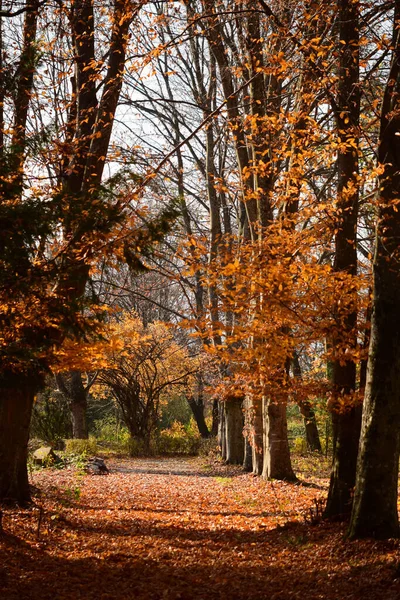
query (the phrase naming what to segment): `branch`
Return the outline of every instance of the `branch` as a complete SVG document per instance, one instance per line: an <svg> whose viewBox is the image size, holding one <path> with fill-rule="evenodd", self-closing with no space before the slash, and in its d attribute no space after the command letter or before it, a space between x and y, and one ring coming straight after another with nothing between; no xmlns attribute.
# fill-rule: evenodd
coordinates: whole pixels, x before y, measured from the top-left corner
<svg viewBox="0 0 400 600"><path fill-rule="evenodd" d="M148 176L142 181L141 185L137 188L136 193L142 190L154 177L162 168L177 151L188 143L214 116L218 115L229 100L238 94L254 80L258 76L258 72L248 80L231 94L221 102L221 104L213 111L193 130L189 136L188 136L168 153Z"/></svg>
<svg viewBox="0 0 400 600"><path fill-rule="evenodd" d="M11 18L18 16L26 12L28 12L32 10L36 10L45 4L47 0L43 0L38 4L34 2L23 7L13 12L10 10L0 10L0 17Z"/></svg>

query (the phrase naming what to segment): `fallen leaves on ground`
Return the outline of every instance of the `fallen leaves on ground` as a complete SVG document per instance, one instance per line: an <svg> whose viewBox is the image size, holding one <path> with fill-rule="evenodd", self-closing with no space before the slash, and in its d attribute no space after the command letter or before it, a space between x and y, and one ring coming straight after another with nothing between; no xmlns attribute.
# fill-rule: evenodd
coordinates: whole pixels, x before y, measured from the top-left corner
<svg viewBox="0 0 400 600"><path fill-rule="evenodd" d="M367 540L348 542L345 538L345 525L320 522L317 513L327 490L327 480L309 475L304 485L274 481L268 482L244 473L240 468L209 465L196 458L128 459L110 462L111 473L107 476L90 476L71 470L45 470L34 473L33 482L39 491L34 507L26 510L5 510L3 517L4 532L0 538L0 598L4 600L121 599L178 600L250 599L288 600L305 597L309 600L334 599L397 600L400 596L399 544L397 540L382 542Z"/></svg>

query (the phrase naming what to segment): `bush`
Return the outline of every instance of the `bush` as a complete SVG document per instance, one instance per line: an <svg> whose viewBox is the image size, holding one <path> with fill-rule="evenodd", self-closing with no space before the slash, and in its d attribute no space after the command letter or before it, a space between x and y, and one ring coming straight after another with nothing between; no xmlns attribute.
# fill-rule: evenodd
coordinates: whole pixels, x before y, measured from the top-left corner
<svg viewBox="0 0 400 600"><path fill-rule="evenodd" d="M144 441L136 438L129 437L125 447L127 448L130 457L134 457L154 455L156 452L155 446L153 442L150 443L150 445L146 445Z"/></svg>
<svg viewBox="0 0 400 600"><path fill-rule="evenodd" d="M94 437L100 441L108 442L114 445L125 447L127 447L129 442L130 436L128 429L121 422L116 415L109 415L105 417L94 421L93 426Z"/></svg>
<svg viewBox="0 0 400 600"><path fill-rule="evenodd" d="M207 438L201 438L198 451L199 456L216 458L220 458L220 448L218 444L218 441L216 437L211 437Z"/></svg>
<svg viewBox="0 0 400 600"><path fill-rule="evenodd" d="M159 430L164 430L170 428L176 420L186 426L190 424L192 412L185 396L182 395L170 396L167 404L162 406L159 426Z"/></svg>
<svg viewBox="0 0 400 600"><path fill-rule="evenodd" d="M186 426L175 420L170 427L161 431L158 436L157 443L157 448L160 454L198 454L201 443L201 438L192 421Z"/></svg>
<svg viewBox="0 0 400 600"><path fill-rule="evenodd" d="M107 422L110 420L116 424L121 421L118 407L113 399L106 395L103 397L94 397L90 394L88 395L87 412L87 421L89 433L98 436L96 431L102 421Z"/></svg>
<svg viewBox="0 0 400 600"><path fill-rule="evenodd" d="M292 442L292 449L294 453L302 455L306 455L308 451L306 439L303 437L296 437Z"/></svg>
<svg viewBox="0 0 400 600"><path fill-rule="evenodd" d="M66 455L71 454L80 456L85 455L93 455L97 454L98 449L96 440L91 438L92 439L65 439L65 451Z"/></svg>
<svg viewBox="0 0 400 600"><path fill-rule="evenodd" d="M59 445L62 439L70 437L72 433L71 415L69 407L67 402L63 395L49 387L39 394L35 402L32 417L31 429L30 432L31 438L37 438L55 447Z"/></svg>

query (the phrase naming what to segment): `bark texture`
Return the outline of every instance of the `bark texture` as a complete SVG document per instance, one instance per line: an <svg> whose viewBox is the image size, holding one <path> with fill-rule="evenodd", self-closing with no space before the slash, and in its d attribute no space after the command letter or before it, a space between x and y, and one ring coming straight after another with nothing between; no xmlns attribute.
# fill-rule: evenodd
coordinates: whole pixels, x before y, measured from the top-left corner
<svg viewBox="0 0 400 600"><path fill-rule="evenodd" d="M338 0L339 42L339 75L336 114L337 129L340 140L348 143L338 152L337 165L338 172L337 201L337 224L336 228L334 270L339 273L357 274L357 222L359 195L358 190L358 147L360 104L359 75L359 1ZM333 362L333 396L331 405L334 434L334 450L332 471L328 499L325 511L325 517L333 518L350 514L353 490L355 484L357 453L362 411L356 406L348 407L349 402L356 389L356 365L354 359L346 360L344 356L338 356ZM344 317L337 315L340 323L340 337L332 340L334 349L344 345L351 350L357 347L357 299L354 291L354 305Z"/></svg>
<svg viewBox="0 0 400 600"><path fill-rule="evenodd" d="M264 458L262 476L269 479L289 480L290 481L297 480L291 465L290 454L287 431L287 427L286 404L282 402L273 403L263 398L263 408L265 429L264 430Z"/></svg>
<svg viewBox="0 0 400 600"><path fill-rule="evenodd" d="M264 455L264 440L263 438L264 428L262 404L261 400L253 401L252 406L252 413L251 417L252 421L251 444L252 448L252 461L253 467L252 472L256 475L261 476L263 471Z"/></svg>
<svg viewBox="0 0 400 600"><path fill-rule="evenodd" d="M75 439L88 439L87 414L87 395L89 390L84 386L81 373L78 371L73 371L65 375L56 375L56 381L59 389L66 398L70 406L72 421L72 434Z"/></svg>
<svg viewBox="0 0 400 600"><path fill-rule="evenodd" d="M400 128L400 1L396 0L395 6L392 62L382 104L378 157L381 164L385 165L380 181L380 210L378 219L374 263L374 296L367 378L354 504L349 533L351 537L370 537L383 538L398 537L400 533L397 506L397 495L400 442L400 258L399 250L400 230L400 216L397 205L400 199L400 139L398 135Z"/></svg>
<svg viewBox="0 0 400 600"><path fill-rule="evenodd" d="M242 399L232 398L226 401L225 406L225 426L226 448L226 462L229 464L242 464L244 457L244 441L243 430L244 424L242 408Z"/></svg>
<svg viewBox="0 0 400 600"><path fill-rule="evenodd" d="M37 388L36 382L27 381L22 384L15 382L15 386L0 386L0 503L17 503L22 505L30 502L30 494L27 467L27 448L29 436L29 430L34 398Z"/></svg>
<svg viewBox="0 0 400 600"><path fill-rule="evenodd" d="M202 398L195 398L193 397L187 400L191 409L198 428L200 434L202 438L206 438L210 437L210 433L207 426L204 415L204 406Z"/></svg>
<svg viewBox="0 0 400 600"><path fill-rule="evenodd" d="M304 423L305 427L307 448L312 452L322 453L322 449L315 415L314 411L311 406L308 402L301 402L299 405L300 411L304 419Z"/></svg>

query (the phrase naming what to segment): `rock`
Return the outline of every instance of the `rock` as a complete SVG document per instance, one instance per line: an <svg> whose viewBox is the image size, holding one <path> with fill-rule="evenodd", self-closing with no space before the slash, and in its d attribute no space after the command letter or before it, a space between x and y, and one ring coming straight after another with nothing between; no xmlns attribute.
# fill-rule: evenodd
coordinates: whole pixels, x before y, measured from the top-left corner
<svg viewBox="0 0 400 600"><path fill-rule="evenodd" d="M108 474L109 470L106 465L103 459L96 457L94 457L87 460L85 467L85 471L94 475L101 475Z"/></svg>
<svg viewBox="0 0 400 600"><path fill-rule="evenodd" d="M36 450L33 454L33 462L38 465L43 466L50 466L56 463L62 462L59 456L56 455L51 447L42 446Z"/></svg>

